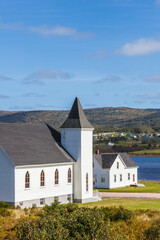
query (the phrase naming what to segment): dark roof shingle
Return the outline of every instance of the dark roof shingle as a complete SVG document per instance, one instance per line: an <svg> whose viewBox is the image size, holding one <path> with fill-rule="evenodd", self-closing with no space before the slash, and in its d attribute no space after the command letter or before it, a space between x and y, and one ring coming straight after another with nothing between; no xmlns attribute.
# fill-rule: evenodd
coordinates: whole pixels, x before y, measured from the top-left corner
<svg viewBox="0 0 160 240"><path fill-rule="evenodd" d="M4 149L8 156L9 156L16 166L27 165L46 164L65 163L74 162L73 158L64 150L60 143L60 133L50 126L46 124L38 125L16 124L0 124L0 146Z"/></svg>
<svg viewBox="0 0 160 240"><path fill-rule="evenodd" d="M63 124L62 123L61 128L93 128L93 127L89 122L83 110L79 100L78 98L75 98L75 100L72 107L70 112L67 118Z"/></svg>
<svg viewBox="0 0 160 240"><path fill-rule="evenodd" d="M127 168L132 167L137 167L136 163L131 159L127 153L101 153L103 154L95 155L94 156L99 164L102 168L103 169L110 169L112 166L117 156L120 155L120 156L124 162Z"/></svg>

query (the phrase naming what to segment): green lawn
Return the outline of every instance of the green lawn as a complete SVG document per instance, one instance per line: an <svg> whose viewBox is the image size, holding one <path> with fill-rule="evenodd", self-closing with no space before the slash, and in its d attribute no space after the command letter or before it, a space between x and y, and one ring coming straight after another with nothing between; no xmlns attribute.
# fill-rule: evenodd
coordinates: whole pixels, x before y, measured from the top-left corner
<svg viewBox="0 0 160 240"><path fill-rule="evenodd" d="M110 189L98 189L98 191L103 192L147 192L156 193L160 193L160 181L139 181L139 183L142 183L146 186L144 187L126 187L122 188Z"/></svg>
<svg viewBox="0 0 160 240"><path fill-rule="evenodd" d="M159 157L160 153L160 149L159 148L157 149L147 149L133 152L131 152L131 155L134 155L132 156L137 155L149 155L147 156L152 155L158 155Z"/></svg>
<svg viewBox="0 0 160 240"><path fill-rule="evenodd" d="M104 207L109 207L113 206L117 207L121 205L122 206L130 210L142 209L146 209L159 210L160 212L160 200L136 199L106 199L108 200L104 200L96 202L81 204L79 204L79 206L84 207Z"/></svg>

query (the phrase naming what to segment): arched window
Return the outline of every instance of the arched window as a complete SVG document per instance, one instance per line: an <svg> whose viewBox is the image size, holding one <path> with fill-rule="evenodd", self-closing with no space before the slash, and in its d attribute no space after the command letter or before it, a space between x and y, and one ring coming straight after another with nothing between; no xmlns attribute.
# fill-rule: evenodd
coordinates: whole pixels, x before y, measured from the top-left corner
<svg viewBox="0 0 160 240"><path fill-rule="evenodd" d="M59 184L59 176L58 169L56 169L55 172L55 185Z"/></svg>
<svg viewBox="0 0 160 240"><path fill-rule="evenodd" d="M40 186L45 186L45 178L44 171L42 169L40 176Z"/></svg>
<svg viewBox="0 0 160 240"><path fill-rule="evenodd" d="M30 188L30 175L28 171L27 171L25 175L25 188Z"/></svg>
<svg viewBox="0 0 160 240"><path fill-rule="evenodd" d="M86 173L86 192L88 192L88 173Z"/></svg>
<svg viewBox="0 0 160 240"><path fill-rule="evenodd" d="M71 183L71 169L69 167L68 172L68 183Z"/></svg>

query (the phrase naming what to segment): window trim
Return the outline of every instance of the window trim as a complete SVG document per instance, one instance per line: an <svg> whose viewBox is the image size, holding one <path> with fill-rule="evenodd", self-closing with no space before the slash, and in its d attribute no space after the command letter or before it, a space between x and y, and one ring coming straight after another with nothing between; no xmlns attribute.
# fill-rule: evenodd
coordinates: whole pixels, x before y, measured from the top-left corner
<svg viewBox="0 0 160 240"><path fill-rule="evenodd" d="M54 185L57 186L59 185L59 172L57 168L55 171L54 181Z"/></svg>
<svg viewBox="0 0 160 240"><path fill-rule="evenodd" d="M28 170L25 175L25 189L30 189L30 174Z"/></svg>
<svg viewBox="0 0 160 240"><path fill-rule="evenodd" d="M44 170L42 170L40 176L40 187L43 187L41 188L45 187L45 175Z"/></svg>
<svg viewBox="0 0 160 240"><path fill-rule="evenodd" d="M70 184L71 184L72 180L72 175L71 168L68 169L67 183Z"/></svg>

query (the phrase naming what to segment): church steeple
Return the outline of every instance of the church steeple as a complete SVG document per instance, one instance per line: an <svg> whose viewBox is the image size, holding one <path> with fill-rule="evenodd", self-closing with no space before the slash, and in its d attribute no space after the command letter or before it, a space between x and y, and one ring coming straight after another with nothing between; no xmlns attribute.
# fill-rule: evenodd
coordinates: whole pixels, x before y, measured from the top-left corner
<svg viewBox="0 0 160 240"><path fill-rule="evenodd" d="M67 119L65 121L62 125L61 128L93 128L93 126L89 123L80 103L79 99L76 97L74 101L73 105Z"/></svg>

